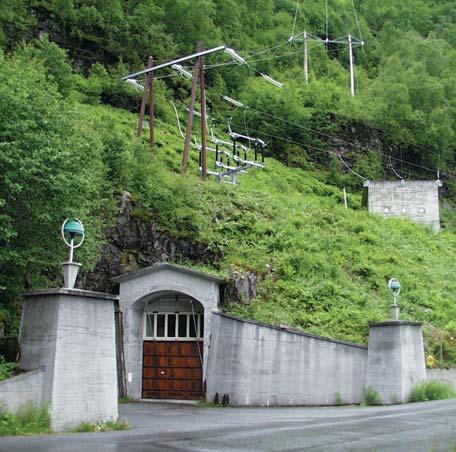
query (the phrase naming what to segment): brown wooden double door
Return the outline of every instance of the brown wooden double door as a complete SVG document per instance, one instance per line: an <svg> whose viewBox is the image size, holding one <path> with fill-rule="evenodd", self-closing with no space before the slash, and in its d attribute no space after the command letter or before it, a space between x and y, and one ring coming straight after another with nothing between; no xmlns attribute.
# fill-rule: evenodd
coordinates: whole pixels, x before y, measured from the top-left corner
<svg viewBox="0 0 456 452"><path fill-rule="evenodd" d="M144 341L143 348L143 381L142 398L194 400L203 399L202 371L203 341Z"/></svg>

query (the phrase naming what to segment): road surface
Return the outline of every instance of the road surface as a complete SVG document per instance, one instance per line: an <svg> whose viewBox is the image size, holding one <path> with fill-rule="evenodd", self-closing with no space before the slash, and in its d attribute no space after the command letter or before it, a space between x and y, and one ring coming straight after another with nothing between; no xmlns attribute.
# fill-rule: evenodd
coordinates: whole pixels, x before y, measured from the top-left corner
<svg viewBox="0 0 456 452"><path fill-rule="evenodd" d="M315 452L348 451L402 451L406 452L425 451L456 451L456 400L448 400L386 407L291 407L257 408L207 408L186 404L153 403L149 402L123 404L119 406L120 416L127 419L134 427L128 431L97 433L63 434L29 437L4 437L0 439L0 451L41 452L62 452L85 451L108 452L126 451L131 452L154 451L260 451L310 451Z"/></svg>

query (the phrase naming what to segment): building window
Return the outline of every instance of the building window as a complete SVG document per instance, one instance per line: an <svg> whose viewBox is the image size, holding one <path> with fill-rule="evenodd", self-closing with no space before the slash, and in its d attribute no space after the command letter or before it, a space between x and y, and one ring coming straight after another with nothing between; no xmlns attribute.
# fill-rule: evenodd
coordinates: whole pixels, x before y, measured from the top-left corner
<svg viewBox="0 0 456 452"><path fill-rule="evenodd" d="M202 340L204 337L204 314L200 312L190 313L158 313L145 313L144 318L144 339L149 340Z"/></svg>

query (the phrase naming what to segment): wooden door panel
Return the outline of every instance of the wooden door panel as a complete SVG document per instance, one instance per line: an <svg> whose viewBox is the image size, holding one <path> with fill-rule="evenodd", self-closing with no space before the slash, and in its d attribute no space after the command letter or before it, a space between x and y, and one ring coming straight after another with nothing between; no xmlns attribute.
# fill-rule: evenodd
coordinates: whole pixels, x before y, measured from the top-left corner
<svg viewBox="0 0 456 452"><path fill-rule="evenodd" d="M202 352L202 341L196 342L197 341L187 342L171 342L167 341L163 342L153 341L145 342L144 343L144 356L194 356L199 357ZM200 349L198 352L198 343Z"/></svg>
<svg viewBox="0 0 456 452"><path fill-rule="evenodd" d="M144 367L143 376L145 378L154 378L177 379L193 379L200 380L202 377L202 373L201 368L176 368Z"/></svg>
<svg viewBox="0 0 456 452"><path fill-rule="evenodd" d="M143 398L182 399L198 400L203 396L201 359L203 351L203 343L194 341L178 341L174 342L164 341L145 341L143 349Z"/></svg>
<svg viewBox="0 0 456 452"><path fill-rule="evenodd" d="M150 356L153 355L162 355L166 356L168 354L167 343L165 342L144 342L144 355Z"/></svg>
<svg viewBox="0 0 456 452"><path fill-rule="evenodd" d="M163 390L168 391L172 390L187 391L202 391L202 386L201 381L195 380L177 380L155 379L144 379L143 389L148 390Z"/></svg>
<svg viewBox="0 0 456 452"><path fill-rule="evenodd" d="M200 368L201 366L200 357L177 357L155 356L145 356L143 365L146 367L164 367L187 368Z"/></svg>

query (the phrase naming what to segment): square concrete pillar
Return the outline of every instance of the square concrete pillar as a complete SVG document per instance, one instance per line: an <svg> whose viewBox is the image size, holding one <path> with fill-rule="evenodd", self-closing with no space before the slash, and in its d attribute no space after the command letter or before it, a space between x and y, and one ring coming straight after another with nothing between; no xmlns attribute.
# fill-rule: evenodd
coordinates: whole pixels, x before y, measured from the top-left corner
<svg viewBox="0 0 456 452"><path fill-rule="evenodd" d="M418 383L426 379L423 339L421 323L405 321L385 321L387 322L374 323L370 325L366 379L366 387L370 386L379 393L384 404L408 402L413 388Z"/></svg>
<svg viewBox="0 0 456 452"><path fill-rule="evenodd" d="M19 340L21 348L20 368L25 370L44 369L43 384L37 390L41 392L36 399L50 404L52 428L57 431L65 430L86 421L90 422L116 420L118 415L114 306L114 302L119 297L108 294L75 289L52 289L29 292L25 296Z"/></svg>

